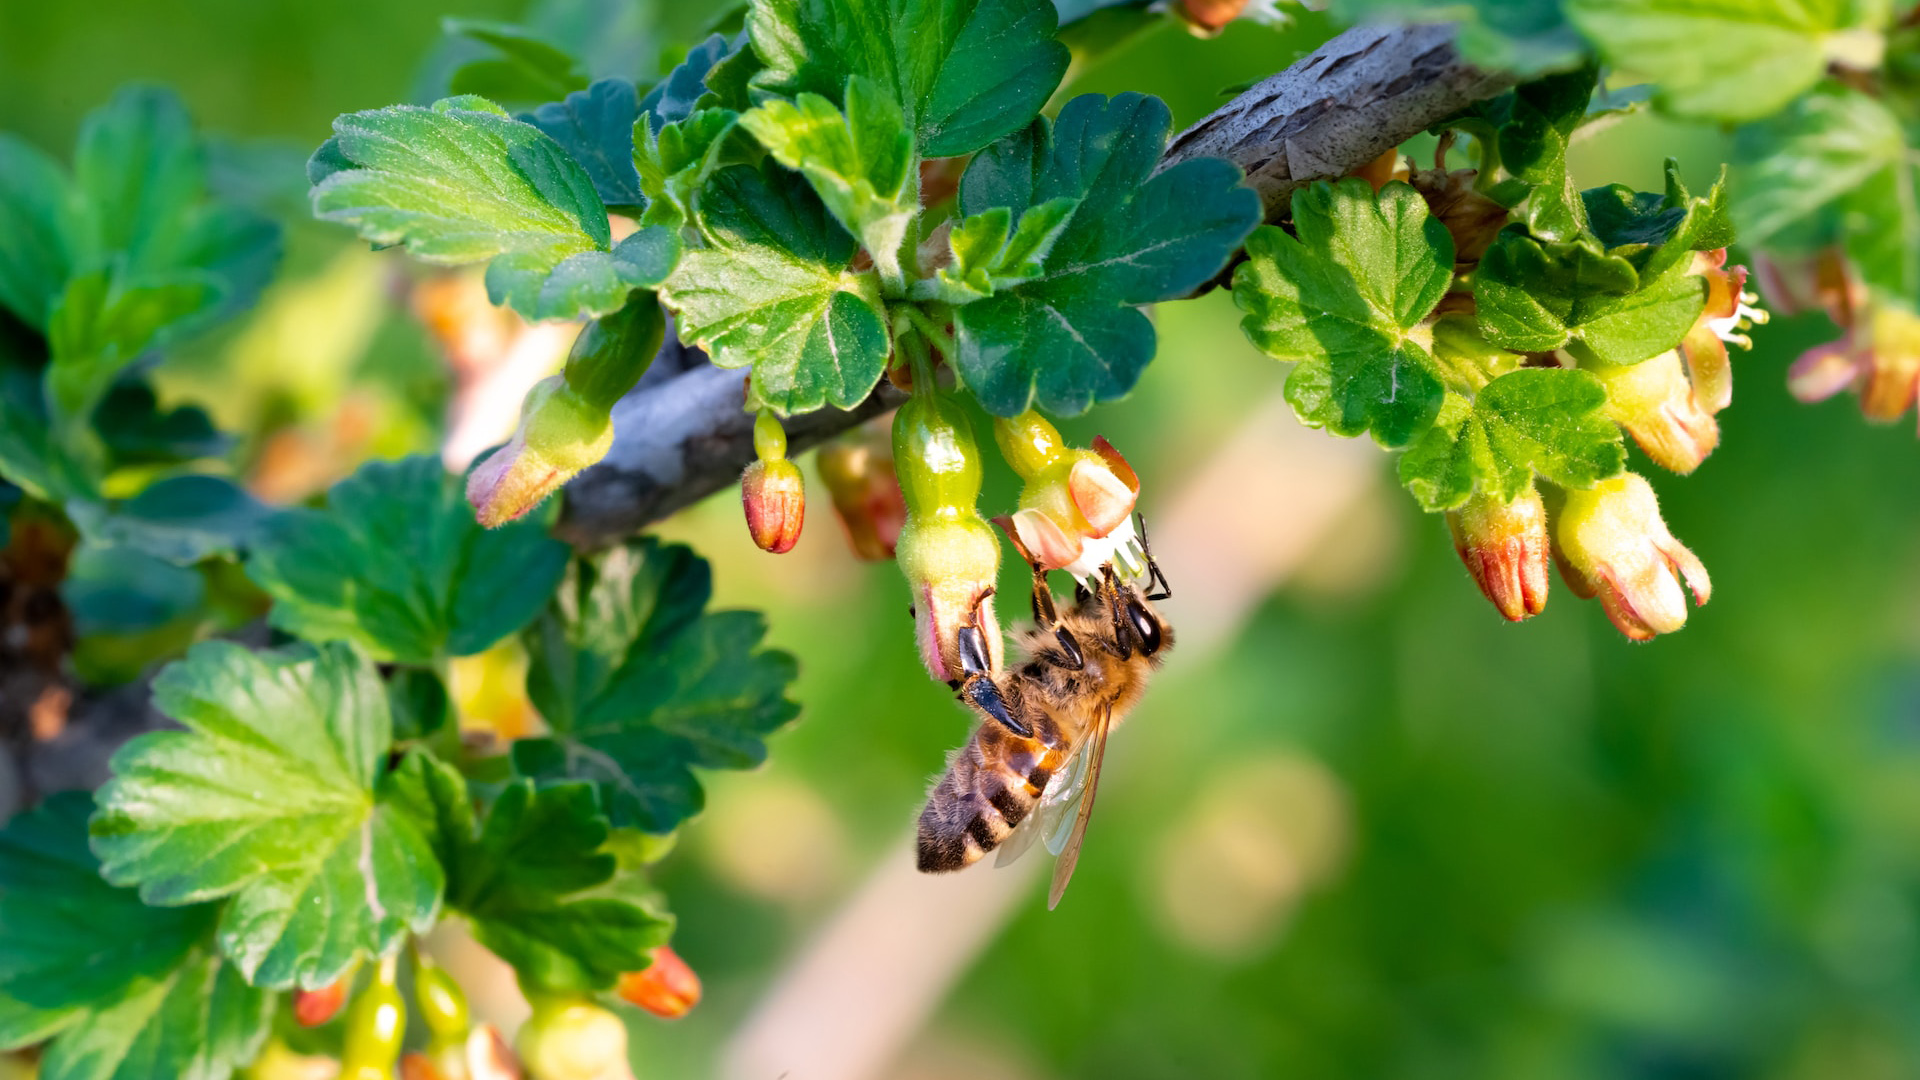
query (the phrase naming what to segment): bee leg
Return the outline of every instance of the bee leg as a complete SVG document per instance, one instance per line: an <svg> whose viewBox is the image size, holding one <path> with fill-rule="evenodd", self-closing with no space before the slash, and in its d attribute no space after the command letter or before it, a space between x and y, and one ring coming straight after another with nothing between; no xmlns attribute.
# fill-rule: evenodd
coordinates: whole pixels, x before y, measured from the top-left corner
<svg viewBox="0 0 1920 1080"><path fill-rule="evenodd" d="M1015 734L1026 739L1034 738L1032 728L1016 719L1007 705L997 685L984 674L971 674L962 684L959 696Z"/></svg>
<svg viewBox="0 0 1920 1080"><path fill-rule="evenodd" d="M1149 589L1157 583L1158 589L1145 594L1148 601L1157 601L1170 598L1172 594L1170 584L1152 554L1143 515L1136 512L1135 519L1141 548L1147 564L1149 575Z"/></svg>
<svg viewBox="0 0 1920 1080"><path fill-rule="evenodd" d="M1121 587L1113 567L1110 563L1103 567L1100 594L1106 604L1113 631L1114 650L1122 660L1129 659L1132 653L1125 592Z"/></svg>
<svg viewBox="0 0 1920 1080"><path fill-rule="evenodd" d="M1070 630L1063 626L1055 628L1054 633L1063 654L1063 666L1071 670L1083 670L1085 665L1084 656L1077 640Z"/></svg>
<svg viewBox="0 0 1920 1080"><path fill-rule="evenodd" d="M991 672L991 665L985 638L976 626L963 626L958 630L956 642L962 671L967 675L984 674Z"/></svg>

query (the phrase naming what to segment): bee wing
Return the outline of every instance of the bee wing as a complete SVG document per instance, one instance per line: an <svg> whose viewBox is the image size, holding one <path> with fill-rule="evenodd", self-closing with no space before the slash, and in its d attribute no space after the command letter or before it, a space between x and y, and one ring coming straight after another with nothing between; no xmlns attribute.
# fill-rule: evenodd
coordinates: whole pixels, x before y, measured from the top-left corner
<svg viewBox="0 0 1920 1080"><path fill-rule="evenodd" d="M1035 808L1000 846L995 866L1005 866L1015 861L1031 849L1036 841L1044 839L1048 852L1057 855L1065 843L1067 830L1085 787L1087 755L1084 741L1073 753L1064 766L1051 777Z"/></svg>
<svg viewBox="0 0 1920 1080"><path fill-rule="evenodd" d="M1056 864L1049 893L1048 910L1056 908L1072 876L1080 854L1086 829L1095 800L1112 712L1109 708L1103 712L1082 755L1087 758L1084 787L1079 800L1080 805L1068 838Z"/></svg>

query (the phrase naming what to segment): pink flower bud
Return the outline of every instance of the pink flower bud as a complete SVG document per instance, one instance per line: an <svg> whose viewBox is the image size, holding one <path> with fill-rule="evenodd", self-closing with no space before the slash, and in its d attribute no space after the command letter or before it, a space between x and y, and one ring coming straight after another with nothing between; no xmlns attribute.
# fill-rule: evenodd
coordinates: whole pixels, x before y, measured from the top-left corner
<svg viewBox="0 0 1920 1080"><path fill-rule="evenodd" d="M664 1019L678 1019L685 1016L702 998L702 984L697 975L670 947L661 946L651 951L652 963L644 970L622 974L617 990L620 997L632 1004Z"/></svg>
<svg viewBox="0 0 1920 1080"><path fill-rule="evenodd" d="M792 549L799 539L805 516L805 482L797 465L785 459L755 461L746 468L741 480L742 501L749 530L756 544L768 553L781 554Z"/></svg>
<svg viewBox="0 0 1920 1080"><path fill-rule="evenodd" d="M1718 425L1710 414L1702 409L1682 368L1678 352L1670 351L1635 365L1619 365L1598 361L1581 365L1600 379L1609 394L1605 413L1628 432L1655 463L1676 472L1691 473L1718 444Z"/></svg>
<svg viewBox="0 0 1920 1080"><path fill-rule="evenodd" d="M1631 472L1584 490L1569 490L1554 523L1555 552L1569 588L1582 597L1598 596L1609 618L1623 634L1637 641L1679 629L1688 617L1681 579L1700 605L1710 599L1711 583L1704 565L1691 551L1675 539L1660 516L1656 495L1645 479Z"/></svg>
<svg viewBox="0 0 1920 1080"><path fill-rule="evenodd" d="M1511 503L1504 503L1496 496L1477 494L1459 509L1446 514L1457 552L1481 591L1508 621L1520 621L1540 613L1547 600L1550 541L1545 506L1539 493L1530 487Z"/></svg>
<svg viewBox="0 0 1920 1080"><path fill-rule="evenodd" d="M484 458L468 476L467 496L481 525L492 529L527 514L578 472L603 458L613 442L613 427L606 410L592 408L557 375L538 383L524 401L519 425L510 441Z"/></svg>

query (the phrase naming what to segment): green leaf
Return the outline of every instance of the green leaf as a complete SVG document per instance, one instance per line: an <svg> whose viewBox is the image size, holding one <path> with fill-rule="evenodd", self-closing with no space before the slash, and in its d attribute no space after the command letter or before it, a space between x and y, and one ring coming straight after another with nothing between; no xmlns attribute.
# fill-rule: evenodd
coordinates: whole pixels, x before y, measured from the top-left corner
<svg viewBox="0 0 1920 1080"><path fill-rule="evenodd" d="M870 78L894 99L916 136L917 150L926 157L956 156L974 151L1027 125L1060 83L1069 61L1068 50L1054 39L1057 15L1048 0L758 0L747 16L754 51L767 66L752 78L753 87L788 97L810 92L838 102L850 75Z"/></svg>
<svg viewBox="0 0 1920 1080"><path fill-rule="evenodd" d="M390 674L386 683L390 711L392 716L393 738L396 743L416 741L433 735L453 720L453 709L446 686L437 673L427 668L399 667Z"/></svg>
<svg viewBox="0 0 1920 1080"><path fill-rule="evenodd" d="M545 522L535 515L490 531L477 525L459 479L446 473L436 457L421 455L394 462L371 462L330 490L325 510L295 509L277 514L265 525L248 565L249 576L274 599L270 623L311 641L353 641L376 659L429 666L444 658L479 653L523 626L537 614L564 571L569 548L548 536Z"/></svg>
<svg viewBox="0 0 1920 1080"><path fill-rule="evenodd" d="M142 904L134 890L107 885L88 846L88 820L94 800L84 792L54 794L37 809L14 819L0 836L0 1048L12 1049L51 1039L43 1054L39 1075L47 1080L221 1080L253 1058L267 1033L273 995L251 988L204 947L220 911L214 904L159 909Z"/></svg>
<svg viewBox="0 0 1920 1080"><path fill-rule="evenodd" d="M516 772L542 781L589 780L599 785L601 803L615 825L664 834L702 807L703 795L691 768L750 768L765 759L764 737L793 719L798 709L784 694L797 669L790 655L759 648L765 621L755 612L702 613L711 591L708 565L686 548L647 539L616 548L592 561L575 563L552 606L527 632L529 696L552 731L551 737L518 740L512 753Z"/></svg>
<svg viewBox="0 0 1920 1080"><path fill-rule="evenodd" d="M915 282L913 296L917 299L937 299L954 305L970 303L1042 275L1044 260L1063 232L1080 202L1074 198L1058 198L1027 208L1009 234L1011 211L1005 207L994 207L956 223L948 235L952 263L938 270L934 278Z"/></svg>
<svg viewBox="0 0 1920 1080"><path fill-rule="evenodd" d="M1634 364L1673 348L1693 325L1705 303L1705 280L1688 273L1689 265L1678 261L1656 276L1644 281L1625 257L1601 252L1592 240L1546 247L1523 235L1507 233L1486 253L1474 278L1480 328L1489 342L1519 352L1545 352L1566 347L1618 364Z"/></svg>
<svg viewBox="0 0 1920 1080"><path fill-rule="evenodd" d="M621 974L646 968L649 950L667 941L674 923L633 895L616 876L616 858L604 850L611 832L591 783L561 783L540 787L524 780L508 784L496 799L477 835L464 781L458 772L416 751L394 776L401 801L436 841L448 868L447 904L469 918L476 940L514 967L524 985L548 990L579 992L612 989Z"/></svg>
<svg viewBox="0 0 1920 1080"><path fill-rule="evenodd" d="M138 548L108 547L89 542L77 547L60 587L62 600L73 616L76 630L80 635L139 633L195 616L205 602L205 582L201 573L154 556Z"/></svg>
<svg viewBox="0 0 1920 1080"><path fill-rule="evenodd" d="M1802 97L1775 118L1741 128L1735 139L1731 172L1732 212L1746 243L1802 255L1835 243L1842 244L1864 280L1886 295L1910 298L1920 292L1920 204L1916 198L1914 167L1899 118L1879 99L1846 87L1826 85Z"/></svg>
<svg viewBox="0 0 1920 1080"><path fill-rule="evenodd" d="M644 223L677 230L696 216L696 205L711 175L728 164L749 164L762 153L751 139L739 134L738 113L730 109L703 109L679 121L644 130L636 123L634 162L648 207Z"/></svg>
<svg viewBox="0 0 1920 1080"><path fill-rule="evenodd" d="M1442 387L1431 355L1411 333L1433 310L1452 283L1453 239L1414 189L1396 181L1375 194L1366 181L1350 178L1335 184L1320 182L1293 195L1293 217L1298 238L1272 226L1258 229L1247 242L1248 261L1234 273L1234 301L1246 314L1241 326L1253 343L1275 358L1299 362L1287 381L1286 395L1304 422L1350 437L1369 430L1383 446L1404 446L1430 425L1442 403Z"/></svg>
<svg viewBox="0 0 1920 1080"><path fill-rule="evenodd" d="M345 115L334 121L335 137L317 151L309 167L316 216L353 225L363 238L381 245L403 245L421 260L448 266L489 260L486 278L490 298L536 320L607 314L621 307L632 288L652 288L665 279L678 255L679 238L672 229L644 228L614 245L602 202L587 171L539 128L512 119L491 103L477 98L450 98L429 107L403 106Z"/></svg>
<svg viewBox="0 0 1920 1080"><path fill-rule="evenodd" d="M222 298L219 283L209 274L189 271L143 278L123 277L103 270L74 276L52 306L47 333L52 360L46 375L49 402L57 423L71 425L91 415L125 366L165 341L165 334L214 309Z"/></svg>
<svg viewBox="0 0 1920 1080"><path fill-rule="evenodd" d="M686 57L646 94L639 104L640 111L648 115L651 130L657 134L665 124L681 121L692 115L701 99L708 94L708 76L715 66L735 51L727 38L719 34L713 34L689 51Z"/></svg>
<svg viewBox="0 0 1920 1080"><path fill-rule="evenodd" d="M1477 491L1509 502L1531 486L1535 473L1562 487L1587 488L1624 468L1624 449L1618 428L1601 412L1607 400L1606 390L1593 375L1574 369L1522 368L1493 379L1469 401L1459 394L1449 393L1432 428L1399 459L1400 478L1427 511L1455 508Z"/></svg>
<svg viewBox="0 0 1920 1080"><path fill-rule="evenodd" d="M1889 0L1566 0L1568 16L1599 48L1605 60L1618 70L1643 75L1656 84L1655 102L1665 110L1689 118L1729 121L1754 120L1774 113L1817 82L1832 60L1845 60L1860 68L1876 65L1883 45L1880 35L1892 13Z"/></svg>
<svg viewBox="0 0 1920 1080"><path fill-rule="evenodd" d="M1571 72L1551 76L1516 88L1509 120L1499 129L1498 142L1501 162L1514 177L1531 186L1526 205L1526 223L1536 237L1554 241L1571 239L1586 229L1587 220L1583 204L1568 171L1566 156L1573 134L1585 118L1599 70L1590 65Z"/></svg>
<svg viewBox="0 0 1920 1080"><path fill-rule="evenodd" d="M585 170L603 204L610 209L636 211L644 204L634 163L634 127L640 111L636 89L627 79L600 79L586 89L569 94L561 101L548 103L516 118L542 130Z"/></svg>
<svg viewBox="0 0 1920 1080"><path fill-rule="evenodd" d="M130 499L113 506L91 502L69 502L67 511L88 541L103 545L128 547L185 567L214 556L231 557L248 546L270 510L228 479L203 475L186 475L158 481Z"/></svg>
<svg viewBox="0 0 1920 1080"><path fill-rule="evenodd" d="M1592 232L1606 248L1607 254L1628 259L1642 279L1653 278L1695 252L1727 247L1734 239L1724 174L1705 197L1692 197L1679 175L1678 162L1667 159L1665 194L1635 192L1620 183L1586 191L1581 194Z"/></svg>
<svg viewBox="0 0 1920 1080"><path fill-rule="evenodd" d="M1258 199L1233 165L1213 157L1191 160L1155 173L1172 119L1160 99L1123 93L1111 99L1087 94L1066 104L1055 123L1044 118L976 155L961 179L960 213L970 217L1000 206L1017 215L1033 253L1012 253L1023 262L1039 261L1039 274L955 312L959 377L989 413L1014 417L1034 402L1057 415L1072 415L1128 393L1155 352L1153 325L1136 306L1186 296L1217 274L1262 216ZM1062 199L1079 200L1057 233L1047 216L1064 208L1057 205L1029 222L1028 211ZM1047 233L1054 236L1042 259L1038 252Z"/></svg>
<svg viewBox="0 0 1920 1080"><path fill-rule="evenodd" d="M5 307L31 328L45 330L53 299L60 293L70 271L71 232L75 210L65 170L42 152L14 136L0 133L0 307Z"/></svg>
<svg viewBox="0 0 1920 1080"><path fill-rule="evenodd" d="M234 437L217 429L206 412L197 406L181 405L163 410L152 386L146 380L123 377L112 386L92 417L92 424L115 462L125 464L174 464L197 459L223 456L233 447Z"/></svg>
<svg viewBox="0 0 1920 1080"><path fill-rule="evenodd" d="M802 93L793 103L775 98L741 116L740 122L781 164L804 175L827 208L871 255L883 281L903 289L900 249L919 209L916 184L908 185L916 167L911 133L899 108L870 79L850 75L845 93L846 115L818 94Z"/></svg>
<svg viewBox="0 0 1920 1080"><path fill-rule="evenodd" d="M169 907L228 897L217 930L219 948L254 985L318 987L332 982L361 957L391 953L408 934L429 928L438 912L444 875L426 839L412 821L374 797L392 737L386 693L372 664L344 645L257 654L227 642L202 642L154 679L154 704L187 729L140 735L117 753L93 823L93 847L108 882L137 886L145 903Z"/></svg>
<svg viewBox="0 0 1920 1080"><path fill-rule="evenodd" d="M677 314L680 337L704 349L720 367L751 367L754 400L783 413L811 411L826 403L848 409L864 399L882 375L891 346L875 274L850 269L857 246L804 181L790 173L741 166L715 173L701 201L699 222L706 246L688 251L660 293L663 301Z"/></svg>
<svg viewBox="0 0 1920 1080"><path fill-rule="evenodd" d="M1456 44L1465 58L1484 69L1507 71L1525 77L1569 68L1581 62L1587 45L1567 21L1560 0L1459 0L1439 5L1428 0L1335 0L1333 10L1343 22L1458 22Z"/></svg>
<svg viewBox="0 0 1920 1080"><path fill-rule="evenodd" d="M500 55L468 62L453 72L449 86L454 95L476 95L501 100L535 102L556 100L588 86L588 77L583 66L570 54L537 35L514 24L482 20L448 18L442 21L446 35L467 38L493 48Z"/></svg>

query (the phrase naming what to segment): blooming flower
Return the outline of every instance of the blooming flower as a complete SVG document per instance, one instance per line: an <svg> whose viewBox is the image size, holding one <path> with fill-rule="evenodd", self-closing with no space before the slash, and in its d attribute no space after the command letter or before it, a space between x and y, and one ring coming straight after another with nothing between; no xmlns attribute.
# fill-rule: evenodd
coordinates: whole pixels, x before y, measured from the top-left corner
<svg viewBox="0 0 1920 1080"><path fill-rule="evenodd" d="M1550 540L1545 506L1537 490L1531 487L1509 504L1492 495L1475 494L1462 507L1445 515L1458 553L1481 591L1509 621L1521 621L1542 611L1547 599Z"/></svg>
<svg viewBox="0 0 1920 1080"><path fill-rule="evenodd" d="M1085 583L1098 577L1104 564L1115 562L1129 572L1143 572L1146 563L1132 516L1140 485L1136 474L1121 455L1103 438L1096 437L1091 450L1065 448L1056 429L1031 409L1015 419L995 421L995 437L1007 461L1025 482L1017 511L1010 517L1010 531L1041 570L1064 569Z"/></svg>
<svg viewBox="0 0 1920 1080"><path fill-rule="evenodd" d="M1751 340L1744 331L1768 321L1768 313L1756 307L1758 296L1744 291L1749 271L1744 267L1725 268L1726 250L1722 249L1696 253L1689 273L1706 278L1709 293L1702 313L1679 345L1700 410L1710 417L1727 407L1731 399L1731 372L1727 348L1728 343L1750 350Z"/></svg>
<svg viewBox="0 0 1920 1080"><path fill-rule="evenodd" d="M1688 617L1681 579L1700 605L1708 602L1712 584L1701 561L1672 535L1660 515L1656 495L1645 479L1629 472L1585 490L1569 490L1553 524L1556 557L1568 586L1581 597L1598 596L1609 618L1629 639L1644 640L1681 628Z"/></svg>
<svg viewBox="0 0 1920 1080"><path fill-rule="evenodd" d="M1601 381L1607 391L1606 414L1628 432L1655 463L1676 472L1691 473L1717 445L1720 431L1710 411L1703 409L1694 385L1687 379L1678 350L1672 350L1633 365L1619 365L1597 360L1581 364Z"/></svg>
<svg viewBox="0 0 1920 1080"><path fill-rule="evenodd" d="M1842 338L1808 349L1789 367L1789 390L1803 402L1820 401L1849 388L1859 394L1863 414L1870 420L1892 421L1903 415L1920 394L1920 319L1903 305L1881 301L1870 294L1837 253L1826 252L1814 262L1811 274L1790 272L1770 266L1770 290L1777 289L1801 306L1820 303L1843 331Z"/></svg>

